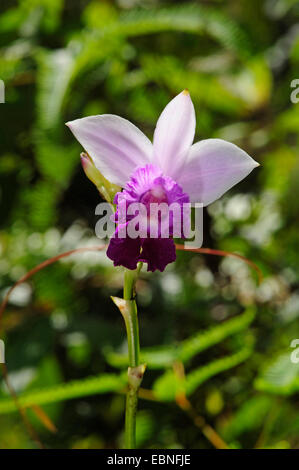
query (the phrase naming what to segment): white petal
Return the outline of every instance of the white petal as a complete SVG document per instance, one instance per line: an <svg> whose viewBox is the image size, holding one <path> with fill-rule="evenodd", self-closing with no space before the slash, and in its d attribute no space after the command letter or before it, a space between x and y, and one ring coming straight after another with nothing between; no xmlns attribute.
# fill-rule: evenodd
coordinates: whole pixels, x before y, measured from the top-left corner
<svg viewBox="0 0 299 470"><path fill-rule="evenodd" d="M71 130L77 139L92 159L96 167L103 175L107 179L111 182L123 186L128 181L130 176L137 167L144 166L152 160L152 145L149 139L135 126L129 121L115 115L105 115L97 115L71 121L66 124Z"/></svg>
<svg viewBox="0 0 299 470"><path fill-rule="evenodd" d="M167 105L160 116L157 123L154 135L154 163L160 166L164 174L170 176L175 179L184 165L186 157L194 138L195 130L195 113L192 101L188 91L184 90L171 101Z"/></svg>
<svg viewBox="0 0 299 470"><path fill-rule="evenodd" d="M182 174L177 180L185 192L189 195L191 202L199 202L206 206L222 196L228 190L247 176L259 164L254 160L244 151L235 145L226 141L219 139L207 139L194 144L191 148Z"/></svg>

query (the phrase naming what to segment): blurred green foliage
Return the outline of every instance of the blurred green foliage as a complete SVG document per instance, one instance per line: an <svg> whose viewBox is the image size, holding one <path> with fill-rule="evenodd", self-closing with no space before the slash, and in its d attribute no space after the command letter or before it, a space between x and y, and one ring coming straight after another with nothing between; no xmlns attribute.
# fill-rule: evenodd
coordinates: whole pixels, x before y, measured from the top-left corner
<svg viewBox="0 0 299 470"><path fill-rule="evenodd" d="M129 118L151 138L157 118L167 102L184 88L189 88L197 113L196 139L219 137L236 143L261 163L261 167L204 212L204 246L239 252L260 265L265 278L258 287L254 274L241 260L184 253L163 274L142 272L138 285L142 354L149 367L142 384L147 391L140 403L137 439L139 447L182 448L208 448L212 447L197 426L174 402L179 393L186 393L196 411L234 448L294 448L299 446L299 422L298 418L299 364L291 363L291 341L299 336L299 293L298 289L299 105L290 101L292 79L299 78L299 7L297 1L283 0L179 1L135 0L2 0L0 14L0 77L5 83L5 104L0 104L0 295L34 265L65 250L100 243L94 236L94 209L100 197L79 166L80 148L64 125L66 121L92 114L113 113ZM122 440L126 355L125 333L121 318L109 295L121 295L122 270L114 269L104 253L77 254L41 271L14 292L2 321L9 377L23 405L40 405L58 429L52 434L30 409L28 416L47 448L103 448L120 447ZM2 381L0 391L0 448L29 448L34 446ZM176 374L176 363L185 365L185 377Z"/></svg>

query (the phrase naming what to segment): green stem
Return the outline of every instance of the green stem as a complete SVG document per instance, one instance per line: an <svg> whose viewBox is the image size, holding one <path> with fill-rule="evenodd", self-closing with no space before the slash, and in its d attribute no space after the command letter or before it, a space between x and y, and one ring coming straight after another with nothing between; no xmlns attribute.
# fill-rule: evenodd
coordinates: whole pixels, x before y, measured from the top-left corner
<svg viewBox="0 0 299 470"><path fill-rule="evenodd" d="M124 281L123 296L124 300L132 300L134 297L134 292L135 284L138 273L138 268L135 270L131 270L125 269L124 276Z"/></svg>
<svg viewBox="0 0 299 470"><path fill-rule="evenodd" d="M130 383L126 397L126 402L125 425L125 449L136 449L136 420L137 412L138 394L138 390L139 386L134 388ZM128 378L130 381L129 372L128 372Z"/></svg>
<svg viewBox="0 0 299 470"><path fill-rule="evenodd" d="M124 307L121 311L125 321L128 341L128 357L129 361L128 374L128 390L126 400L125 433L125 447L128 449L134 449L136 446L136 418L138 398L138 392L143 376L145 370L145 366L139 364L139 353L140 349L139 342L139 330L137 312L137 306L134 297L134 289L136 278L140 269L140 268L135 271L126 270L124 277L124 292L123 296L125 302Z"/></svg>

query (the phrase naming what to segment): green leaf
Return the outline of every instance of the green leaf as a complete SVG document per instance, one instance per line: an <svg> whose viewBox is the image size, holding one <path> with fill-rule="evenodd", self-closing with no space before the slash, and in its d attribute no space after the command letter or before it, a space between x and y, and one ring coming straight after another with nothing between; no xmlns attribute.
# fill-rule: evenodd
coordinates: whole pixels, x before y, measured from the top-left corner
<svg viewBox="0 0 299 470"><path fill-rule="evenodd" d="M182 342L180 347L179 360L185 363L195 355L222 341L228 337L236 333L244 330L251 324L255 317L256 311L254 307L247 309L243 314L222 323L203 332L200 332L193 336Z"/></svg>
<svg viewBox="0 0 299 470"><path fill-rule="evenodd" d="M152 415L147 411L143 410L138 412L136 420L136 444L137 448L141 448L152 436L154 431L154 426L155 422Z"/></svg>
<svg viewBox="0 0 299 470"><path fill-rule="evenodd" d="M244 330L248 327L253 320L256 312L254 308L248 308L243 314L222 323L205 331L198 333L182 342L177 346L159 346L151 348L143 348L141 351L141 362L146 363L148 368L155 369L162 369L166 367L170 367L175 361L179 361L186 363L190 360L197 354L219 343L228 337L234 334ZM128 362L127 355L123 354L118 354L108 349L103 351L107 361L112 366L118 368L123 368L128 366Z"/></svg>
<svg viewBox="0 0 299 470"><path fill-rule="evenodd" d="M35 186L27 189L24 195L24 199L29 207L28 213L27 215L30 222L33 227L39 230L43 230L49 226L54 224L56 220L56 205L58 194L58 190L50 182L39 180Z"/></svg>
<svg viewBox="0 0 299 470"><path fill-rule="evenodd" d="M268 367L265 370L256 380L254 385L257 390L279 395L291 395L299 391L299 364L295 364L291 362L290 354L282 354Z"/></svg>
<svg viewBox="0 0 299 470"><path fill-rule="evenodd" d="M133 36L156 33L164 31L179 31L200 34L204 32L220 42L226 48L237 52L243 56L249 54L251 47L246 34L242 28L231 18L221 11L191 3L186 5L155 9L136 9L120 15L119 22L115 27L116 30L127 36Z"/></svg>
<svg viewBox="0 0 299 470"><path fill-rule="evenodd" d="M221 429L221 435L227 440L232 440L238 437L245 432L251 431L259 428L263 423L266 416L270 410L272 406L273 401L270 397L264 396L254 396L243 404L232 416L228 423L224 425Z"/></svg>
<svg viewBox="0 0 299 470"><path fill-rule="evenodd" d="M44 177L57 184L61 188L67 187L74 170L79 163L79 154L77 145L66 146L64 145L55 143L54 140L49 139L46 132L37 132L35 140L36 150L35 158L40 172Z"/></svg>
<svg viewBox="0 0 299 470"><path fill-rule="evenodd" d="M42 405L85 396L97 394L102 394L110 392L120 392L126 385L127 381L125 377L112 374L104 374L97 377L91 377L86 379L75 381L25 393L18 397L19 404L23 407L28 407L34 404L37 405ZM13 399L8 398L0 400L0 414L10 413L16 411L16 406Z"/></svg>
<svg viewBox="0 0 299 470"><path fill-rule="evenodd" d="M159 346L152 348L143 348L140 353L140 363L146 363L148 368L155 369L161 369L165 367L170 366L177 358L177 352L174 346ZM124 368L128 366L128 358L126 354L119 354L114 352L107 348L103 352L108 363L112 366L118 368Z"/></svg>
<svg viewBox="0 0 299 470"><path fill-rule="evenodd" d="M74 57L71 51L67 49L63 49L49 52L41 49L37 56L38 68L37 79L37 107L38 127L45 130L54 128L59 124L63 102L71 80L74 67Z"/></svg>
<svg viewBox="0 0 299 470"><path fill-rule="evenodd" d="M72 82L80 74L106 59L119 50L125 37L129 37L166 31L180 31L198 34L206 33L217 40L226 48L235 51L241 56L248 56L250 44L243 30L230 17L219 11L193 4L176 7L146 10L142 9L136 9L122 14L114 20L108 21L105 27L90 31L84 31L75 37L68 47L52 51L40 50L37 56L38 69L37 78L37 100L38 128L49 129L54 128L59 122L61 111ZM200 88L208 87L211 92L207 94L217 100L218 94L223 101L227 94L226 104L230 109L234 106L238 106L238 100L215 79L211 83L208 77ZM219 97L218 101L219 107L221 102Z"/></svg>
<svg viewBox="0 0 299 470"><path fill-rule="evenodd" d="M246 346L239 351L231 355L214 361L187 374L184 381L176 376L172 370L168 370L165 374L158 378L154 384L153 389L157 398L163 401L174 401L176 396L183 390L186 395L190 395L201 385L213 376L230 369L245 361L251 355L252 351L251 347Z"/></svg>
<svg viewBox="0 0 299 470"><path fill-rule="evenodd" d="M188 395L194 392L198 386L205 382L210 378L220 373L230 369L240 364L245 361L251 356L252 352L252 348L246 346L236 353L231 355L214 361L200 368L193 371L187 375L187 393Z"/></svg>
<svg viewBox="0 0 299 470"><path fill-rule="evenodd" d="M205 104L208 108L225 113L232 114L239 114L243 113L247 106L244 100L236 93L234 89L226 85L224 81L215 75L200 73L191 69L175 57L171 56L155 56L146 54L141 59L141 63L146 77L148 81L153 81L167 85L173 93L179 93L183 88L188 88L195 104Z"/></svg>

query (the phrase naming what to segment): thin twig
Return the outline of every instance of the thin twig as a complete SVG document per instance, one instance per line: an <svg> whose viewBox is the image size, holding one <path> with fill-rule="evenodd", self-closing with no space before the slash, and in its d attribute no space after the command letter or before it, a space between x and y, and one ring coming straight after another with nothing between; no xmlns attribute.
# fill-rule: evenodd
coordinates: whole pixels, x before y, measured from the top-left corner
<svg viewBox="0 0 299 470"><path fill-rule="evenodd" d="M176 244L176 249L178 250L197 253L208 254L218 256L223 256L227 257L228 256L237 258L242 260L257 272L259 285L261 283L263 279L263 275L261 270L254 262L243 256L237 253L221 250L206 248L186 248L184 245L180 244Z"/></svg>
<svg viewBox="0 0 299 470"><path fill-rule="evenodd" d="M5 382L9 392L15 403L15 405L18 411L22 418L22 420L31 438L37 445L40 449L44 449L45 448L37 434L35 430L28 419L26 412L26 410L20 406L17 395L9 380L6 366L3 362L1 365L3 376Z"/></svg>
<svg viewBox="0 0 299 470"><path fill-rule="evenodd" d="M46 413L41 406L33 404L30 408L35 415L44 426L48 430L53 433L57 433L57 428L51 419Z"/></svg>
<svg viewBox="0 0 299 470"><path fill-rule="evenodd" d="M226 443L210 425L206 423L205 418L197 414L189 399L187 398L184 386L185 382L185 373L184 364L180 361L176 361L173 365L174 374L175 374L180 384L179 391L176 396L176 403L183 411L187 413L192 420L196 427L198 427L204 435L213 446L218 449L229 449L229 447Z"/></svg>

